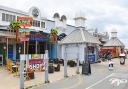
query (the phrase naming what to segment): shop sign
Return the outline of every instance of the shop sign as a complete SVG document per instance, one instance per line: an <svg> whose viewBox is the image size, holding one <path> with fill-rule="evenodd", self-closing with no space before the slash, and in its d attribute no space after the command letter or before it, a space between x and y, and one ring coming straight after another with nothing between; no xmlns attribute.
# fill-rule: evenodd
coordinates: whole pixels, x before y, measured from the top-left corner
<svg viewBox="0 0 128 89"><path fill-rule="evenodd" d="M30 31L29 39L31 40L44 41L48 40L49 38L47 34L41 33L43 34L39 33L31 33Z"/></svg>
<svg viewBox="0 0 128 89"><path fill-rule="evenodd" d="M21 23L20 26L27 27L31 27L32 25L31 26L30 21L34 20L33 19L32 17L18 17L18 21L22 22Z"/></svg>
<svg viewBox="0 0 128 89"><path fill-rule="evenodd" d="M34 31L34 29L25 28L21 28L20 27L19 32L27 32Z"/></svg>
<svg viewBox="0 0 128 89"><path fill-rule="evenodd" d="M29 68L30 68L36 71L37 70L44 70L45 68L45 63L43 59L29 59Z"/></svg>
<svg viewBox="0 0 128 89"><path fill-rule="evenodd" d="M41 54L32 54L32 59L40 59L41 58Z"/></svg>
<svg viewBox="0 0 128 89"><path fill-rule="evenodd" d="M29 38L20 38L20 42L24 42L29 41Z"/></svg>
<svg viewBox="0 0 128 89"><path fill-rule="evenodd" d="M95 62L95 54L90 55L92 54L88 55L88 60L90 60L90 62Z"/></svg>

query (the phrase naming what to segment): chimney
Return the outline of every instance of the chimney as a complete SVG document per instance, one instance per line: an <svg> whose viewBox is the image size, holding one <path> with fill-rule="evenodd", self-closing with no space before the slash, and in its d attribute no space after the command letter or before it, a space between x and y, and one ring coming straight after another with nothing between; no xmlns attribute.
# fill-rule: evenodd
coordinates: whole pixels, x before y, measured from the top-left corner
<svg viewBox="0 0 128 89"><path fill-rule="evenodd" d="M75 18L74 17L75 22L75 26L78 27L85 27L85 20L86 20L85 16L83 12L77 12Z"/></svg>
<svg viewBox="0 0 128 89"><path fill-rule="evenodd" d="M55 13L53 17L55 22L55 27L59 27L60 25L60 17L58 13Z"/></svg>
<svg viewBox="0 0 128 89"><path fill-rule="evenodd" d="M62 26L65 30L66 26L67 19L65 15L62 15L61 18Z"/></svg>
<svg viewBox="0 0 128 89"><path fill-rule="evenodd" d="M111 32L111 38L116 38L117 37L117 33L116 29L113 29Z"/></svg>

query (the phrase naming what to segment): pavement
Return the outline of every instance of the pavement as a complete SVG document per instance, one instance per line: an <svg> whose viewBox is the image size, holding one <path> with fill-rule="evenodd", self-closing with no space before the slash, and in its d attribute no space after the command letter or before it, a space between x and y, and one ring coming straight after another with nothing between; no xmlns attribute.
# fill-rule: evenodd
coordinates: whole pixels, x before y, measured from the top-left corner
<svg viewBox="0 0 128 89"><path fill-rule="evenodd" d="M34 88L35 89L128 89L128 59L126 59L126 64L124 65L120 65L120 61L117 57L116 59L113 59L114 65L114 70L109 70L108 67L108 63L107 61L105 62L93 64L91 64L92 74L90 75L83 75L81 74L70 77L53 83L51 83L44 85Z"/></svg>
<svg viewBox="0 0 128 89"><path fill-rule="evenodd" d="M19 89L19 83L20 79L18 76L14 76L16 75L11 73L5 68L7 67L1 67L0 65L0 89ZM44 80L45 75L44 74L46 73L42 72L35 72L35 79L29 80L30 81L25 81L25 82L24 84L25 88L33 86L37 86L43 84L44 84L45 78ZM56 82L56 81L64 79L64 68L65 67L61 66L60 72L56 72L49 74L49 79L50 83ZM76 75L76 67L71 67L73 68L69 67L68 68L68 76L72 76ZM7 87L6 85L7 83Z"/></svg>
<svg viewBox="0 0 128 89"><path fill-rule="evenodd" d="M33 87L30 89L128 89L128 59L126 59L126 64L124 65L120 65L120 62L118 58L114 59L113 58L114 64L114 70L112 71L111 72L108 68L108 64L107 60L106 62L91 64L91 71L92 71L91 75L88 75L76 74L76 67L68 67L68 76L70 77L64 78L64 69L62 65L61 67L61 71L59 72L54 72L53 74L49 74L49 77L50 83L45 84L44 81L44 72L35 72L35 79L27 81L25 81L25 88L27 89L29 86L29 89L31 85ZM15 75L8 72L5 67L0 67L0 89L19 89L19 77L13 76ZM80 74L82 69L80 65Z"/></svg>

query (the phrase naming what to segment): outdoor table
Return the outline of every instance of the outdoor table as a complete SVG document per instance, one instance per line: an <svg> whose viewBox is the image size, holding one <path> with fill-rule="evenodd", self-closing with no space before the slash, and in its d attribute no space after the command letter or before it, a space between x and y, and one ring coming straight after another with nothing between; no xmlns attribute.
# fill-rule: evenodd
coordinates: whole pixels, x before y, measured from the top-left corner
<svg viewBox="0 0 128 89"><path fill-rule="evenodd" d="M24 72L24 76L26 76L30 78L30 79L34 79L35 78L34 73L35 72Z"/></svg>
<svg viewBox="0 0 128 89"><path fill-rule="evenodd" d="M17 72L18 68L16 65L13 65L12 68L12 73Z"/></svg>

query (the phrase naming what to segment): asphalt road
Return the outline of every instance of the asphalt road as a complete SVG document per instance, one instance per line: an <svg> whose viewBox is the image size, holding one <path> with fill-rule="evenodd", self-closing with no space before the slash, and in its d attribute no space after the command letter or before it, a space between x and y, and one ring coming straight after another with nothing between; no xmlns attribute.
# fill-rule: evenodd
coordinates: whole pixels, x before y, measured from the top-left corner
<svg viewBox="0 0 128 89"><path fill-rule="evenodd" d="M118 64L120 63L115 63L118 61L115 61L114 68L113 72L108 70L108 65L106 64L91 64L92 74L90 75L84 75L80 74L75 76L69 77L59 81L52 83L51 83L44 85L41 86L34 89L128 89L128 66L127 64L123 65Z"/></svg>

